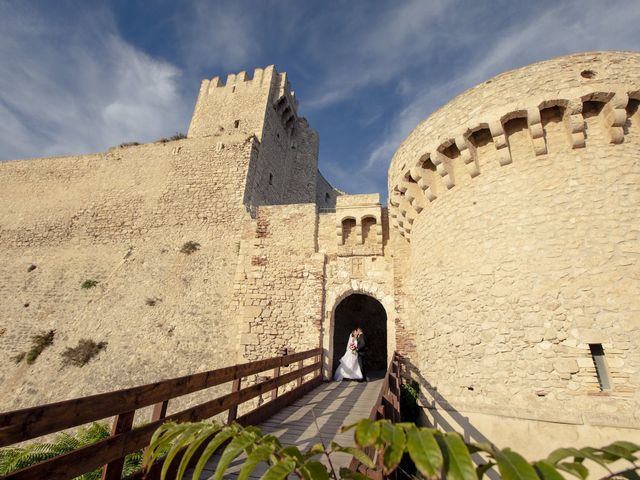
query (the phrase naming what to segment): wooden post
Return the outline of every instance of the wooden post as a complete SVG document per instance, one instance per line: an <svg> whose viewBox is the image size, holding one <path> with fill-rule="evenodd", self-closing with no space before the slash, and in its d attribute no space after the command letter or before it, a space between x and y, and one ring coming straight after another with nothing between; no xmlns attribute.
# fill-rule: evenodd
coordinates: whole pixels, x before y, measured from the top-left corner
<svg viewBox="0 0 640 480"><path fill-rule="evenodd" d="M150 421L153 422L165 418L167 410L169 400L165 400L165 401L158 403L154 405Z"/></svg>
<svg viewBox="0 0 640 480"><path fill-rule="evenodd" d="M302 385L303 381L303 377L302 375L298 377L297 382L297 387L299 387ZM300 360L298 363L298 368L300 371L303 367L304 360ZM315 357L314 358L315 360Z"/></svg>
<svg viewBox="0 0 640 480"><path fill-rule="evenodd" d="M274 390L273 388L271 395L271 399L272 401L276 399L278 395L278 388L277 386ZM279 367L275 367L273 371L273 378L276 378L280 376L280 367L278 366Z"/></svg>
<svg viewBox="0 0 640 480"><path fill-rule="evenodd" d="M227 423L232 423L237 417L237 411L238 405L237 403L230 407L229 410ZM232 387L232 393L237 392L240 390L241 381L241 377L233 380Z"/></svg>
<svg viewBox="0 0 640 480"><path fill-rule="evenodd" d="M131 430L133 423L135 412L135 410L117 415L115 416L112 426L111 437ZM102 476L102 480L120 480L124 464L124 456L103 466Z"/></svg>
<svg viewBox="0 0 640 480"><path fill-rule="evenodd" d="M151 413L150 422L154 422L165 418L169 401L170 400L165 400L154 405ZM149 446L144 448L145 455Z"/></svg>

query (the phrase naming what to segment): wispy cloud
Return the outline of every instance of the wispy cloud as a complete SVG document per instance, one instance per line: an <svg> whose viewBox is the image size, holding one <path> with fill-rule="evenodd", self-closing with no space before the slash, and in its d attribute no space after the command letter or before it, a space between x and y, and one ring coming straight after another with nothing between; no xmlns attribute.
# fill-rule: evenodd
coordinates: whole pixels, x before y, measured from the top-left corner
<svg viewBox="0 0 640 480"><path fill-rule="evenodd" d="M254 36L254 32L259 32L261 18L247 14L255 8L259 9L259 6L252 6L240 1L224 1L208 2L200 0L192 0L184 3L184 10L180 16L176 17L174 26L180 43L179 48L186 69L200 73L205 72L209 75L211 69L233 72L252 58L256 58L259 54L261 46Z"/></svg>
<svg viewBox="0 0 640 480"><path fill-rule="evenodd" d="M454 7L453 3L442 0L424 2L405 2L390 4L374 3L352 3L349 7L322 15L313 23L306 28L308 53L315 58L317 64L324 66L322 80L316 87L315 96L305 101L305 108L321 109L336 103L352 95L355 90L371 85L381 85L393 80L398 81L403 73L428 59L427 52L434 47L436 27ZM327 26L335 22L340 28L329 34ZM454 35L450 40L455 41Z"/></svg>
<svg viewBox="0 0 640 480"><path fill-rule="evenodd" d="M150 141L167 134L186 129L189 112L185 110L186 103L179 93L180 70L167 62L160 62L123 41L119 36L109 13L103 10L80 11L72 21L56 23L43 12L14 4L0 7L0 63L3 67L0 76L0 109L3 120L0 124L0 158L7 159L36 155L52 155L99 151L125 141Z"/></svg>
<svg viewBox="0 0 640 480"><path fill-rule="evenodd" d="M497 32L476 32L475 36L469 36L469 51L465 57L469 60L448 70L449 77L433 83L425 83L417 75L412 78L403 98L405 103L393 116L385 133L371 148L367 157L358 172L360 176L378 176L377 185L382 189L386 184L386 168L399 145L414 128L431 113L463 91L501 72L552 57L587 50L625 49L632 50L640 49L640 32L636 27L640 18L640 5L636 2L620 2L619 8L607 8L597 1L584 2L571 2L554 7L542 8L507 25ZM462 15L457 17L459 28L472 30L473 19Z"/></svg>

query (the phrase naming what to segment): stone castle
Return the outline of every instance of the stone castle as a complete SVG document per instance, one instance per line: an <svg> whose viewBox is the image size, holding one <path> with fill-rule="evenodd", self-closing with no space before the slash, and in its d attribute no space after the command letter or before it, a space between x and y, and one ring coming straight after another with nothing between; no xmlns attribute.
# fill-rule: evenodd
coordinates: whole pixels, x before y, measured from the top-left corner
<svg viewBox="0 0 640 480"><path fill-rule="evenodd" d="M346 345L347 332L355 325L363 326L372 348L371 367L383 369L394 349L406 356L411 375L419 382L424 418L446 428L458 428L472 439L490 439L541 457L558 444L597 444L620 438L640 440L640 66L640 53L598 52L561 57L504 73L463 93L418 125L395 153L389 169L389 206L381 206L379 194L349 195L331 186L317 170L319 136L297 112L297 100L286 76L271 67L203 81L186 139L114 148L98 154L1 162L0 167L0 354L1 411L131 386L237 363L322 346L327 380ZM82 368L63 365L61 353L82 339L108 342L107 348ZM33 334L55 329L55 342L31 365L14 357L28 348ZM98 282L94 288L79 288L86 279Z"/></svg>

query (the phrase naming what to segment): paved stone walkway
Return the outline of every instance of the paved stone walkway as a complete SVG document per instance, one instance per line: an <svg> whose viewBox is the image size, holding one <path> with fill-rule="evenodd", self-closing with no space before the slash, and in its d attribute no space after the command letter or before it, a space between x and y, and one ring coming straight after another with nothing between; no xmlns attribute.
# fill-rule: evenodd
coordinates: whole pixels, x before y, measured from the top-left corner
<svg viewBox="0 0 640 480"><path fill-rule="evenodd" d="M327 446L332 439L344 446L353 446L353 430L343 433L338 432L341 426L354 423L358 420L369 416L371 410L377 399L382 383L382 378L373 378L368 383L348 382L328 382L324 383L308 394L259 425L263 432L275 435L286 445L295 445L303 451L322 440ZM350 463L351 458L348 454L338 453L331 456L333 465L337 472ZM242 457L229 466L225 478L235 478L243 462ZM209 479L213 477L217 460L214 455L200 479ZM259 478L266 470L266 464L260 464L250 478ZM326 457L323 461L326 466Z"/></svg>

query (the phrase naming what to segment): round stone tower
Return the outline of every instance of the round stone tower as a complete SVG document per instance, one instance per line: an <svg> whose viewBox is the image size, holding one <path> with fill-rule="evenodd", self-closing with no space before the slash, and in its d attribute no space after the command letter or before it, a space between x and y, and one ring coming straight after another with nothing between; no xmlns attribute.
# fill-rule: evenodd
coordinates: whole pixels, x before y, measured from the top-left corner
<svg viewBox="0 0 640 480"><path fill-rule="evenodd" d="M404 279L405 328L416 333L415 347L407 354L424 394L425 414L433 421L453 424L476 440L484 437L528 450L532 456L544 454L557 443L599 443L609 438L640 438L640 208L640 54L629 52L593 52L558 58L503 73L459 95L416 127L394 155L389 171L389 221L406 244L407 255L395 261ZM536 434L553 425L554 439Z"/></svg>

